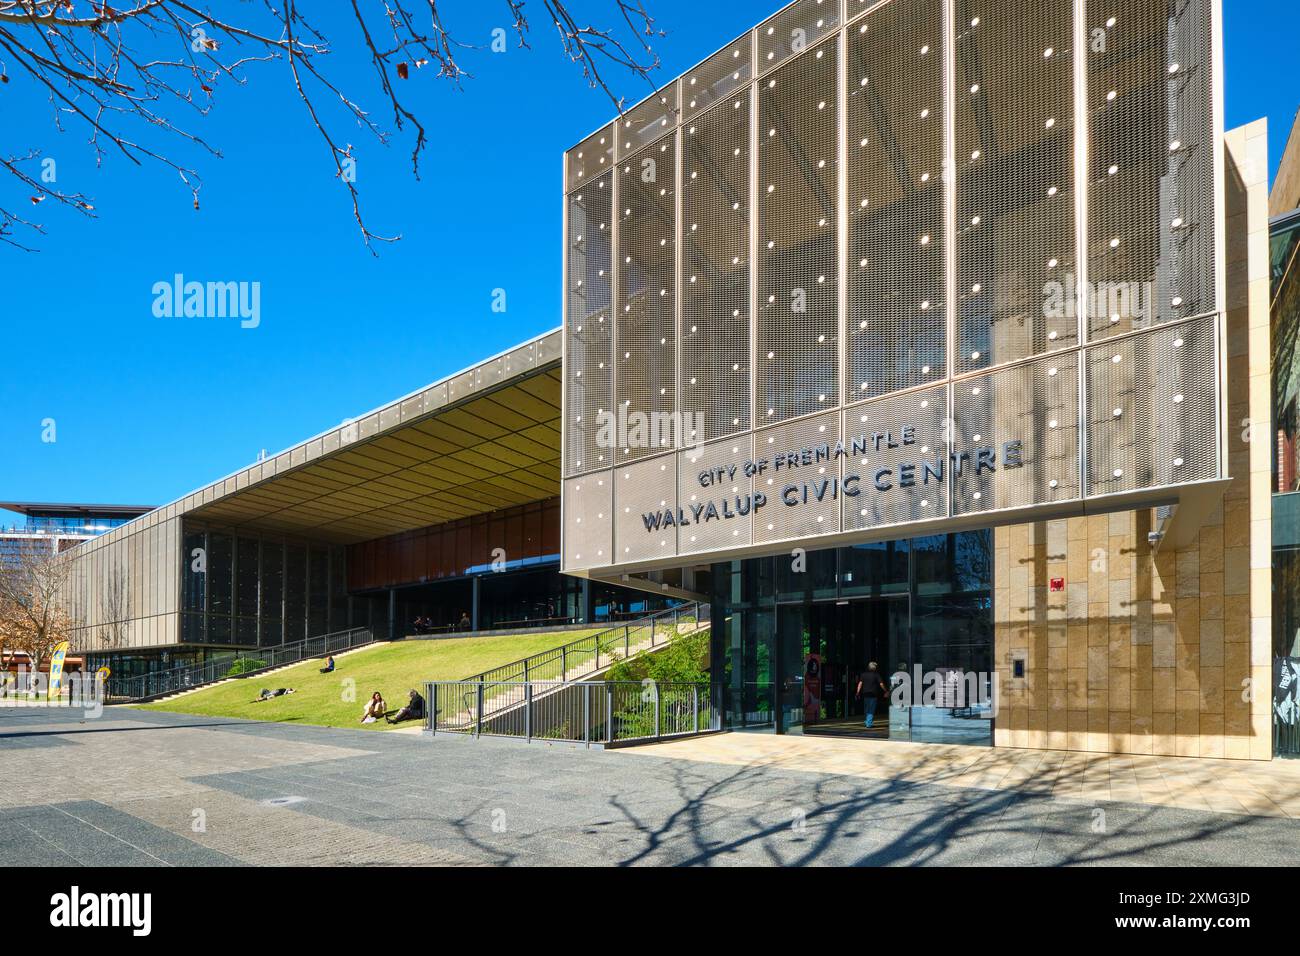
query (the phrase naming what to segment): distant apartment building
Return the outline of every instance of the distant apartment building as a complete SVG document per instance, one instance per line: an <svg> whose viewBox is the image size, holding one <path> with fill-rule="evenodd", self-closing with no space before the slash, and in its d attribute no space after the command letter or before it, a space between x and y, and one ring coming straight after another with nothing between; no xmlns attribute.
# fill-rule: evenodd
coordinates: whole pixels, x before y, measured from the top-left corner
<svg viewBox="0 0 1300 956"><path fill-rule="evenodd" d="M56 554L122 525L153 510L151 506L14 502L0 502L0 565L11 565L21 561L24 554Z"/></svg>

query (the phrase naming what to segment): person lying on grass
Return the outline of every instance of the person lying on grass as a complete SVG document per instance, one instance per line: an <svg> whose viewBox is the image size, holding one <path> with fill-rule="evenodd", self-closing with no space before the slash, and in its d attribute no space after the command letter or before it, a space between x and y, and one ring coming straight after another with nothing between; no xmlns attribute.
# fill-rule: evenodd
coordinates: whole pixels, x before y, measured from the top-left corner
<svg viewBox="0 0 1300 956"><path fill-rule="evenodd" d="M386 721L390 724L394 724L407 720L416 720L423 719L425 715L425 702L422 696L412 688L409 692L409 700L408 705L400 709L394 717L385 717Z"/></svg>
<svg viewBox="0 0 1300 956"><path fill-rule="evenodd" d="M266 689L261 690L258 698L252 702L260 702L268 700L272 698L296 693L296 689L292 688L279 688L273 691Z"/></svg>
<svg viewBox="0 0 1300 956"><path fill-rule="evenodd" d="M364 707L361 722L365 724L373 723L385 716L387 711L386 704L379 691L375 691Z"/></svg>

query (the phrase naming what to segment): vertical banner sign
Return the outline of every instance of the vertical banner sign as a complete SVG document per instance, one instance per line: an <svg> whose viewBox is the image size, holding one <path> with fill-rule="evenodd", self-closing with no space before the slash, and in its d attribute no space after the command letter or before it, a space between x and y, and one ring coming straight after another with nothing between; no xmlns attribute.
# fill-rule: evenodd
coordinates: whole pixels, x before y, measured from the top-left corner
<svg viewBox="0 0 1300 956"><path fill-rule="evenodd" d="M55 646L50 662L49 677L47 692L47 699L53 699L61 696L63 667L65 658L70 646L69 642L65 641Z"/></svg>

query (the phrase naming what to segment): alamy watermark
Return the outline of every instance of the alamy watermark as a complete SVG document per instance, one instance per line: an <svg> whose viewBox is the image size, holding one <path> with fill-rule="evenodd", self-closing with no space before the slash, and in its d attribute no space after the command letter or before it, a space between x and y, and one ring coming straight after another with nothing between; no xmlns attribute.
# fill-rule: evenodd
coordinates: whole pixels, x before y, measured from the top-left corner
<svg viewBox="0 0 1300 956"><path fill-rule="evenodd" d="M103 715L104 701L104 682L98 674L65 673L62 678L62 686L57 694L51 698L49 694L48 674L31 671L23 664L19 664L15 674L0 672L0 707L54 709L81 709L87 718L97 718Z"/></svg>
<svg viewBox="0 0 1300 956"><path fill-rule="evenodd" d="M176 273L170 281L163 280L154 283L151 290L154 297L152 308L153 315L158 318L239 318L241 328L250 329L260 326L260 306L261 290L259 281L211 281L207 282L187 281L181 273Z"/></svg>
<svg viewBox="0 0 1300 956"><path fill-rule="evenodd" d="M694 413L630 411L626 404L619 407L618 412L602 411L597 414L596 444L599 448L644 449L699 449L703 443L704 422L702 414Z"/></svg>
<svg viewBox="0 0 1300 956"><path fill-rule="evenodd" d="M1135 326L1146 324L1153 316L1153 297L1152 282L1085 282L1081 293L1075 276L1068 272L1061 281L1049 281L1043 285L1043 305L1044 317L1050 319L1076 319L1082 313L1086 318L1113 323L1128 320Z"/></svg>

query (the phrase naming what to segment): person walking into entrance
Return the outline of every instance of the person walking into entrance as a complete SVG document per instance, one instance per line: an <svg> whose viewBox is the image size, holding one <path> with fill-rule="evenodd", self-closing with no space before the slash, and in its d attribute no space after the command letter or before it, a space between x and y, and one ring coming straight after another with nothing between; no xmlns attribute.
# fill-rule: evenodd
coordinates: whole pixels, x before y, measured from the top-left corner
<svg viewBox="0 0 1300 956"><path fill-rule="evenodd" d="M885 694L887 689L883 680L878 671L878 665L875 661L868 663L868 669L860 677L855 694L863 700L865 717L864 726L868 728L872 727L879 698Z"/></svg>

